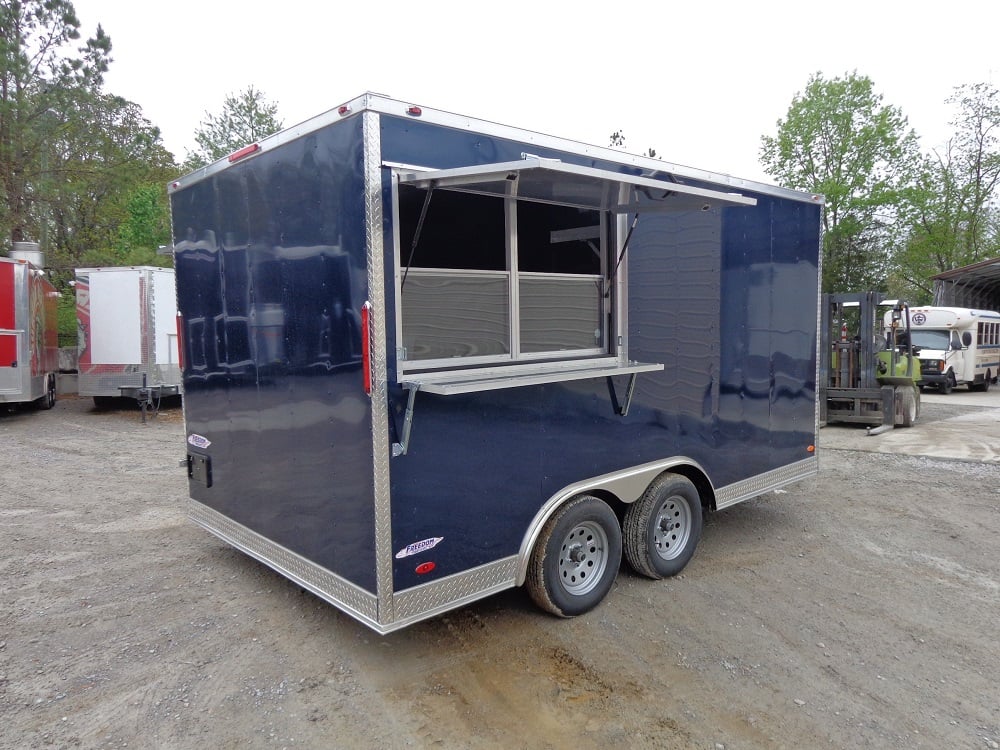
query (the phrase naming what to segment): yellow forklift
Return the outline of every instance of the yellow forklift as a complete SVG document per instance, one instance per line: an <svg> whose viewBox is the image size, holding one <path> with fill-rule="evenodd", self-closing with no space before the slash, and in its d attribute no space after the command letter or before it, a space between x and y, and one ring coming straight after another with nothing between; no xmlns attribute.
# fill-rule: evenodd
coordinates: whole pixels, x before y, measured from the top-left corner
<svg viewBox="0 0 1000 750"><path fill-rule="evenodd" d="M869 436L897 427L908 427L916 422L920 411L920 365L909 337L909 306L901 301L886 301L878 291L849 294L824 294L822 300L820 366L820 420L822 424L838 422L867 424Z"/></svg>

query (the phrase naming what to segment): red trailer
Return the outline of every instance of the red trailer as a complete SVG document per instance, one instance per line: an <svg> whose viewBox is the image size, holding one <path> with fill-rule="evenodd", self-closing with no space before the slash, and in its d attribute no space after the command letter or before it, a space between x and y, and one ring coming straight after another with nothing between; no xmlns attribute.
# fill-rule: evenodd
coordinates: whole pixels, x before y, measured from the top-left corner
<svg viewBox="0 0 1000 750"><path fill-rule="evenodd" d="M0 258L0 404L36 402L39 407L49 409L56 403L56 375L58 368L57 303L59 294L40 269L26 259L16 258Z"/></svg>

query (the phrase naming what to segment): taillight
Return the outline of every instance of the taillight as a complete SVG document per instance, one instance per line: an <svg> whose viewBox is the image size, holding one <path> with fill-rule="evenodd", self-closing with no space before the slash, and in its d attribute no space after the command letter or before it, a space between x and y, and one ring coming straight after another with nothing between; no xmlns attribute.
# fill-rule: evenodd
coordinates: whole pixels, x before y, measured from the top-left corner
<svg viewBox="0 0 1000 750"><path fill-rule="evenodd" d="M180 370L183 374L184 368L184 347L183 324L183 316L179 311L176 316L177 341L178 355L178 362Z"/></svg>
<svg viewBox="0 0 1000 750"><path fill-rule="evenodd" d="M362 359L362 366L364 383L364 387L366 394L371 395L372 386L371 371L371 313L372 308L371 303L366 301L362 307L361 311Z"/></svg>

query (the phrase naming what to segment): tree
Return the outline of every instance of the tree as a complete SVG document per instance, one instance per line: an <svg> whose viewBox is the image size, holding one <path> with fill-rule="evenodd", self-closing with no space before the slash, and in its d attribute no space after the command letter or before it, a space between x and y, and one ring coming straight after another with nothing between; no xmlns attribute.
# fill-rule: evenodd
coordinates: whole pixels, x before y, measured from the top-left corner
<svg viewBox="0 0 1000 750"><path fill-rule="evenodd" d="M13 242L35 238L40 227L37 203L43 182L51 178L45 156L49 143L75 107L98 91L110 60L111 42L99 25L96 33L73 53L65 49L80 37L79 26L72 3L67 0L0 0L0 184L0 225L3 234Z"/></svg>
<svg viewBox="0 0 1000 750"><path fill-rule="evenodd" d="M955 135L939 150L935 150L926 158L918 183L908 196L909 233L897 256L898 271L893 292L920 301L929 301L931 294L930 277L942 272L1000 255L1000 208L997 203L1000 177L1000 92L986 83L958 86L947 102L956 106Z"/></svg>
<svg viewBox="0 0 1000 750"><path fill-rule="evenodd" d="M87 253L118 249L122 224L130 218L129 202L137 191L154 191L165 194L165 185L178 172L172 156L162 145L159 130L144 117L139 106L118 96L101 94L92 97L66 126L64 139L53 143L49 170L54 180L45 192L55 247L63 264L79 263ZM165 196L160 201L161 223L166 223L168 213ZM157 243L146 248L155 252Z"/></svg>
<svg viewBox="0 0 1000 750"><path fill-rule="evenodd" d="M804 93L796 93L785 119L778 121L776 137L762 136L760 158L766 172L787 187L825 195L823 291L855 291L884 288L893 243L900 230L896 208L906 187L912 184L920 162L916 135L899 109L883 104L870 79L854 72L843 77L826 80L819 72L810 77Z"/></svg>
<svg viewBox="0 0 1000 750"><path fill-rule="evenodd" d="M277 117L278 104L268 102L261 91L251 85L239 93L226 96L221 113L214 115L207 112L195 133L196 151L187 151L184 167L191 170L204 166L281 129L283 122Z"/></svg>

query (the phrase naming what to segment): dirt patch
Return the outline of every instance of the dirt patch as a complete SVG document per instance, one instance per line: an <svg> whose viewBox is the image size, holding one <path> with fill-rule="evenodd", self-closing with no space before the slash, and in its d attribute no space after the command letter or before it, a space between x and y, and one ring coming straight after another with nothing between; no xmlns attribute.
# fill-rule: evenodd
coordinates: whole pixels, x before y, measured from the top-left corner
<svg viewBox="0 0 1000 750"><path fill-rule="evenodd" d="M25 412L1 416L3 503L0 507L0 667L0 748L213 747L711 748L990 748L1000 741L1000 655L994 637L1000 614L1000 465L834 449L821 450L821 476L708 517L699 553L681 576L659 583L640 579L624 568L606 602L585 617L562 621L536 611L522 591L510 591L388 636L379 636L187 521L181 412L170 406L142 425L137 409L98 411L85 399L63 398L51 412Z"/></svg>

